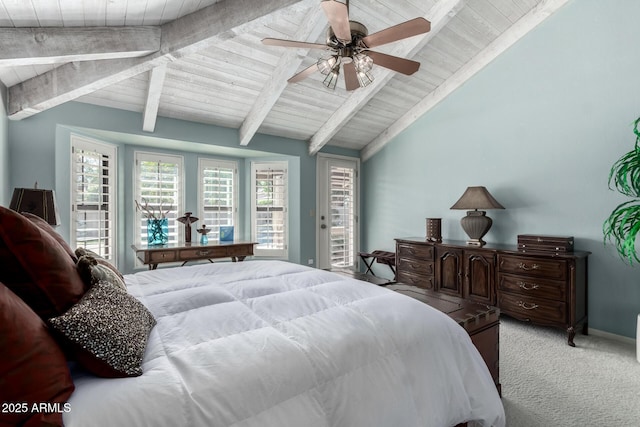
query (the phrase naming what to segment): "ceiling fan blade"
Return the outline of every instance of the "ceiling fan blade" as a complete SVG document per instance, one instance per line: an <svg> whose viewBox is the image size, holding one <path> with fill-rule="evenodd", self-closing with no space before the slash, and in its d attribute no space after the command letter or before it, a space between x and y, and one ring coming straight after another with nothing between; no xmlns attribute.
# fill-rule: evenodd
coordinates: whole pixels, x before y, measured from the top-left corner
<svg viewBox="0 0 640 427"><path fill-rule="evenodd" d="M262 43L266 45L287 47L304 48L312 49L310 48L318 49L322 49L326 50L328 49L327 45L323 44L311 43L296 41L272 38L262 38Z"/></svg>
<svg viewBox="0 0 640 427"><path fill-rule="evenodd" d="M362 41L366 47L371 48L383 45L430 31L430 22L423 18L416 18L388 28L367 36L362 39Z"/></svg>
<svg viewBox="0 0 640 427"><path fill-rule="evenodd" d="M371 51L365 51L368 56L372 59L375 64L406 75L410 75L418 71L420 64L419 62L377 52Z"/></svg>
<svg viewBox="0 0 640 427"><path fill-rule="evenodd" d="M296 74L287 80L290 83L296 83L306 78L318 70L316 63L311 65L300 72Z"/></svg>
<svg viewBox="0 0 640 427"><path fill-rule="evenodd" d="M352 39L348 13L348 7L346 4L333 0L322 0L321 6L334 33L338 39L346 43L350 43Z"/></svg>
<svg viewBox="0 0 640 427"><path fill-rule="evenodd" d="M356 73L355 65L352 61L347 63L343 63L343 70L345 82L346 90L351 91L359 88L360 86Z"/></svg>

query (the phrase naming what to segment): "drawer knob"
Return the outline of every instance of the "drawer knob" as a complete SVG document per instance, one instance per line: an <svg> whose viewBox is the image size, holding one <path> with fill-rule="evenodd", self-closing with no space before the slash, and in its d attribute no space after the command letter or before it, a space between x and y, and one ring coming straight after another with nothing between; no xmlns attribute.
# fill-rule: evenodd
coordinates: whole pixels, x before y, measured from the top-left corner
<svg viewBox="0 0 640 427"><path fill-rule="evenodd" d="M198 252L198 255L201 256L205 256L209 254L209 251L207 250L202 250Z"/></svg>
<svg viewBox="0 0 640 427"><path fill-rule="evenodd" d="M538 306L537 304L528 304L522 301L518 301L517 304L520 307L526 310L533 310L539 307Z"/></svg>
<svg viewBox="0 0 640 427"><path fill-rule="evenodd" d="M535 263L530 266L524 263L520 262L518 265L518 268L527 271L535 270L540 268L540 265L536 264Z"/></svg>
<svg viewBox="0 0 640 427"><path fill-rule="evenodd" d="M518 285L521 289L529 291L530 290L534 290L539 288L539 285L534 283L535 284L529 284L525 282L520 281L519 283L518 281Z"/></svg>

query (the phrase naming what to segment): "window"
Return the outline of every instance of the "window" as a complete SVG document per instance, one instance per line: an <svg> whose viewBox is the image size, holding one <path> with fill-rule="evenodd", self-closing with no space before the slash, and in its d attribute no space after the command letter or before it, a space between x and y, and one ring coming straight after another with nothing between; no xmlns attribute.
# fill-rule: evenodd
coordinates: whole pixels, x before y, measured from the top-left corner
<svg viewBox="0 0 640 427"><path fill-rule="evenodd" d="M356 216L355 209L356 169L350 166L346 167L331 165L329 173L330 175L330 200L329 200L331 212L330 216L331 226L330 246L331 260L331 266L341 268L354 266L355 258Z"/></svg>
<svg viewBox="0 0 640 427"><path fill-rule="evenodd" d="M84 247L117 264L116 249L116 199L115 195L116 179L116 146L102 143L72 135L71 139L72 151L72 177L71 200L72 218L70 238L71 247Z"/></svg>
<svg viewBox="0 0 640 427"><path fill-rule="evenodd" d="M232 161L224 161L200 158L199 163L199 215L203 215L199 220L200 227L204 224L213 230L208 235L209 239L219 240L219 226L234 226L235 237L239 235L237 216L237 191L237 163Z"/></svg>
<svg viewBox="0 0 640 427"><path fill-rule="evenodd" d="M157 218L166 217L169 223L169 243L177 243L180 239L179 234L182 228L176 219L182 215L183 195L183 158L179 156L139 152L135 152L136 173L135 178L135 200L141 204L147 206L150 211L154 213ZM139 243L143 246L147 244L147 219L143 212L137 210L137 228L136 233L139 237Z"/></svg>
<svg viewBox="0 0 640 427"><path fill-rule="evenodd" d="M272 162L266 163L252 162L252 171L252 239L258 243L255 249L255 254L261 256L287 257L287 247L288 237L287 233L288 199L287 164L283 162Z"/></svg>

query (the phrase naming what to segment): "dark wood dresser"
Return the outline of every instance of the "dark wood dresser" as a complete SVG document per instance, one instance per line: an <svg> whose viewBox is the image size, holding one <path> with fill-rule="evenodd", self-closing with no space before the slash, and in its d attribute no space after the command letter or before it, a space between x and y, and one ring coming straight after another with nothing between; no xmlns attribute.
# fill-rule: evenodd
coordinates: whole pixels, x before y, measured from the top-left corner
<svg viewBox="0 0 640 427"><path fill-rule="evenodd" d="M523 321L562 328L567 331L569 345L573 346L577 327L582 324L582 332L587 334L587 288L588 256L591 252L577 251L565 253L525 251L518 249L517 245L504 245L488 244L481 247L468 245L462 241L431 242L418 237L396 239L397 282L416 286L457 297L498 307L502 313Z"/></svg>

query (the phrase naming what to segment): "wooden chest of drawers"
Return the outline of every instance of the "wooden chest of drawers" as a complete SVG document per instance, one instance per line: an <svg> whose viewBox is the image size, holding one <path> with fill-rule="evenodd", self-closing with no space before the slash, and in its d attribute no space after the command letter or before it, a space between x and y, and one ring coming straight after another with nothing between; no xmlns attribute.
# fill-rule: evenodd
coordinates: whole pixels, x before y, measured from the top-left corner
<svg viewBox="0 0 640 427"><path fill-rule="evenodd" d="M587 264L589 252L579 251L566 253L520 251L516 245L504 245L488 244L482 247L469 246L464 242L449 241L430 242L421 237L396 239L397 282L411 285L499 307L502 313L524 321L563 328L567 331L569 345L573 346L577 326L582 325L583 334L587 332Z"/></svg>
<svg viewBox="0 0 640 427"><path fill-rule="evenodd" d="M502 312L518 319L535 323L567 328L569 346L574 346L573 342L576 326L582 322L584 334L587 330L587 257L579 253L559 255L498 253L497 282L498 304Z"/></svg>
<svg viewBox="0 0 640 427"><path fill-rule="evenodd" d="M397 281L404 284L416 286L427 289L434 289L434 246L431 244L416 242L398 242L396 246L396 259Z"/></svg>

